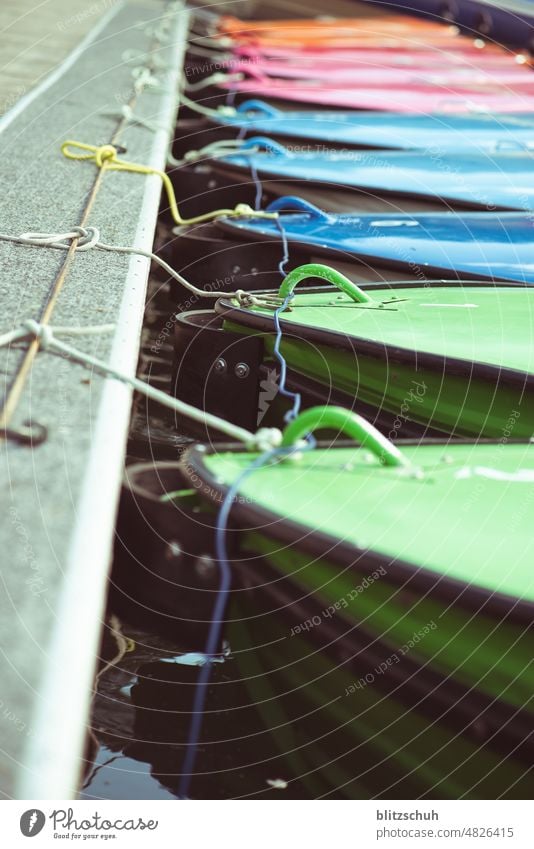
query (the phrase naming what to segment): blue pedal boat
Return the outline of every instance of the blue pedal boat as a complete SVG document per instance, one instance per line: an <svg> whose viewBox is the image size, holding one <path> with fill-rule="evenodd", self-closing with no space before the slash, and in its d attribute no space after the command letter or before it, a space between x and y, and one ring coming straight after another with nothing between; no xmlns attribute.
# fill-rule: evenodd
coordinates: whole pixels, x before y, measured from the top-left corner
<svg viewBox="0 0 534 849"><path fill-rule="evenodd" d="M297 151L291 150L265 137L251 137L239 151L213 160L212 169L230 183L250 182L255 176L270 187L276 192L286 194L292 185L298 188L298 194L313 202L320 201L322 189L328 193L320 207L327 206L334 211L347 211L347 195L355 197L353 208L358 208L358 197L366 208L377 201L392 212L404 210L407 203L431 202L449 208L491 211L500 210L534 210L534 154L528 151L512 151L492 153L460 153L412 151ZM334 193L341 192L338 204Z"/></svg>
<svg viewBox="0 0 534 849"><path fill-rule="evenodd" d="M279 220L249 218L237 220L223 219L217 222L217 229L227 240L227 248L234 244L234 252L228 254L234 263L239 257L239 243L250 252L252 243L258 243L257 258L262 256L261 243L273 252L273 245L279 244L279 258L283 256L282 230L287 240L291 266L319 258L340 264L355 262L381 269L384 275L390 268L398 278L429 279L446 276L467 280L509 281L534 285L534 222L531 216L519 213L458 213L378 215L342 215L326 213L298 198L286 197L276 201L267 208L280 213ZM218 256L225 256L219 245Z"/></svg>
<svg viewBox="0 0 534 849"><path fill-rule="evenodd" d="M534 114L495 115L487 113L475 113L464 115L440 113L426 115L379 112L375 111L297 110L283 111L262 100L247 100L238 106L234 114L230 114L227 107L220 110L220 116L215 117L209 123L254 134L266 135L280 139L296 139L339 147L416 150L467 151L471 152L534 149Z"/></svg>

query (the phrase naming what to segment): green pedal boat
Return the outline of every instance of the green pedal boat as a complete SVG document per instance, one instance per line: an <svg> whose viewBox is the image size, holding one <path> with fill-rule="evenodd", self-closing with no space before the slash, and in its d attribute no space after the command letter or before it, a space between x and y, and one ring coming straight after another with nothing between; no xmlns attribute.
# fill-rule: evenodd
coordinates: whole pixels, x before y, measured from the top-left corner
<svg viewBox="0 0 534 849"><path fill-rule="evenodd" d="M362 418L342 409L321 407L307 410L286 428L283 445L303 447L290 455L263 457L261 466L249 469L258 456L242 449L206 450L203 446L189 449L167 487L190 487L190 493L165 502L175 539L179 539L180 498L198 498L195 523L212 527L209 510L218 509L229 492L232 497L228 546L234 577L226 634L242 675L296 781L312 795L357 798L530 798L530 771L534 760L533 649L534 591L532 509L534 502L534 445L507 441L404 443L400 451ZM360 444L342 442L310 448L299 440L320 428L342 432Z"/></svg>
<svg viewBox="0 0 534 849"><path fill-rule="evenodd" d="M275 314L272 304L260 303L248 307L223 297L215 307L229 333L259 337L263 344L263 362L275 366L276 317L281 327L280 350L287 363L293 388L302 380L320 404L332 399L372 416L389 418L391 438L403 435L403 423L412 422L435 433L493 438L512 433L515 438L530 438L534 432L534 290L525 286L485 283L433 282L423 285L417 283L368 285L364 290L339 273L325 266L312 264L294 269L285 279L278 294L284 310ZM323 278L334 286L295 294L296 284L308 278Z"/></svg>

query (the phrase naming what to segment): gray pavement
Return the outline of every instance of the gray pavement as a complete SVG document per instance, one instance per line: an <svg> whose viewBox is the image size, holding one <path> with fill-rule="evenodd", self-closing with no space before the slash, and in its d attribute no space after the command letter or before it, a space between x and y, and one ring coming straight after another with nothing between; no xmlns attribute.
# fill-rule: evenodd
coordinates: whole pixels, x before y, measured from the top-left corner
<svg viewBox="0 0 534 849"><path fill-rule="evenodd" d="M0 544L0 791L3 797L64 798L76 794L111 549L114 518L120 482L131 397L127 389L46 351L37 353L11 423L15 428L28 418L47 427L49 439L33 449L10 440L0 442L1 507ZM154 50L168 62L167 89L141 93L133 107L137 114L163 122L171 130L175 114L176 75L181 64L185 16L173 3L172 42L162 47L137 22L157 22L170 4L148 0L129 3L102 14L103 28L61 78L35 98L0 133L0 232L14 234L30 231L59 232L79 224L98 173L94 164L68 161L60 154L60 144L68 137L95 144L110 142L120 124L119 109L133 97L131 65L122 60L124 49ZM50 325L90 325L117 322L115 334L74 339L76 346L135 373L148 264L145 260L92 251L76 253L55 306ZM151 245L160 190L159 179L135 174L105 173L87 223L99 226L103 242ZM0 242L0 334L18 325L26 318L38 318L49 297L66 254L53 249L25 247ZM164 167L166 136L130 124L119 136L129 159ZM1 391L5 398L21 366L26 344L0 349Z"/></svg>

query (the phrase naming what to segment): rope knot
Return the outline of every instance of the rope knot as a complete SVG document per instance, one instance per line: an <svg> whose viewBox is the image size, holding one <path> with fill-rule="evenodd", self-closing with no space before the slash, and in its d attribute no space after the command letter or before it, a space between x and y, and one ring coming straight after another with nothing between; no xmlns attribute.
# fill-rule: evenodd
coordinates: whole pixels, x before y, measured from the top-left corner
<svg viewBox="0 0 534 849"><path fill-rule="evenodd" d="M105 163L113 161L117 158L117 149L113 145L107 144L96 148L94 156L96 165L101 168L102 168Z"/></svg>
<svg viewBox="0 0 534 849"><path fill-rule="evenodd" d="M239 216L243 215L244 216L253 216L256 214L252 207L245 203L237 204L234 210L235 214Z"/></svg>
<svg viewBox="0 0 534 849"><path fill-rule="evenodd" d="M239 288L236 292L236 298L240 306L247 308L253 305L254 301L254 296L248 292Z"/></svg>
<svg viewBox="0 0 534 849"><path fill-rule="evenodd" d="M88 250L94 247L100 240L100 232L98 228L94 226L90 226L84 227L78 226L74 228L79 234L78 243L77 241L76 250L81 251Z"/></svg>
<svg viewBox="0 0 534 849"><path fill-rule="evenodd" d="M251 447L263 452L280 446L282 442L282 434L280 430L276 428L260 428L255 435L253 444Z"/></svg>
<svg viewBox="0 0 534 849"><path fill-rule="evenodd" d="M14 237L14 241L24 244L39 246L47 246L64 249L68 249L72 240L77 239L76 250L88 250L96 246L100 239L100 233L97 227L89 226L85 227L79 226L74 226L71 231L63 233L52 233L30 232L23 233L18 237Z"/></svg>
<svg viewBox="0 0 534 849"><path fill-rule="evenodd" d="M50 344L53 340L53 334L52 330L49 326L39 323L33 319L28 319L23 322L23 326L40 341L41 346L43 350L50 346Z"/></svg>

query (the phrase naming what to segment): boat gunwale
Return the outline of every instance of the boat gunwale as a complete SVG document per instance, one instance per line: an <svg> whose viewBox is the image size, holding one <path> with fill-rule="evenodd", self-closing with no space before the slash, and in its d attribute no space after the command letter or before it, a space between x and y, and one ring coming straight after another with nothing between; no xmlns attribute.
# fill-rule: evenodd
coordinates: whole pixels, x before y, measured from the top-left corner
<svg viewBox="0 0 534 849"><path fill-rule="evenodd" d="M318 255L332 262L340 261L354 264L356 276L358 265L372 265L401 272L407 270L408 261L362 252L355 252L342 248L333 248L320 243L303 241L288 234L287 239L289 249L307 254L307 258L302 262L311 262L311 255ZM230 249L238 249L242 246L250 247L250 242L261 244L268 243L282 247L282 240L279 233L267 234L254 229L244 229L228 218L219 218L214 224L226 235L231 235L235 241L228 240L228 247L219 246L223 239L217 241L218 254ZM441 281L444 273L456 273L457 278L450 282L492 283L525 287L533 286L532 283L489 274L485 277L481 272L473 273L462 269L429 264L424 266L425 277L435 275L437 280L428 280L430 284ZM531 213L514 210L501 210L498 216L524 214L525 219L531 220ZM200 242L203 237L187 233L185 236L192 245ZM487 215L480 211L469 210L465 214ZM439 215L450 215L446 212L422 213L420 214ZM413 281L417 285L421 285L421 281Z"/></svg>
<svg viewBox="0 0 534 849"><path fill-rule="evenodd" d="M342 183L335 183L330 180L315 176L309 177L301 177L273 172L257 167L257 175L260 183L281 183L305 187L314 186L332 191L340 191L375 199L407 201L424 201L439 204L440 208L435 212L446 211L487 212L488 203L471 201L463 198L450 195L444 196L438 193L423 192L389 189L381 185L358 185ZM234 180L239 184L253 183L250 166L242 167L228 163L220 159L207 159L202 159L202 166L210 168L214 175ZM532 208L496 204L492 204L492 212L511 212L529 214ZM398 153L404 155L420 151L379 149L379 153ZM531 159L534 159L534 151L529 151ZM269 194L269 185L264 190Z"/></svg>
<svg viewBox="0 0 534 849"><path fill-rule="evenodd" d="M304 132L299 134L284 131L283 126L275 129L255 126L255 117L247 118L247 112L242 112L230 117L221 114L217 116L199 116L196 132L220 129L245 131L245 139L251 135L265 134L274 139L280 138L290 142L300 142L307 141L317 144L318 149L324 149L324 145L328 144L328 149L334 152L345 150L368 152L417 152L425 148L403 145L388 146L386 142L368 141L340 141L336 139L308 135ZM363 117L363 124L369 116L373 120L378 115L387 114L390 122L389 127L395 129L395 119L400 116L412 118L416 117L425 118L430 116L421 114L397 113L393 112L383 113L378 110L347 110L323 107L309 112L297 110L282 111L276 116L272 116L271 120L297 120L296 115L302 116L303 122L308 122L310 114L314 120L338 122L343 126L347 126L343 121L339 122L339 114ZM532 117L531 112L510 113L499 115L508 121L512 118ZM443 118L460 117L452 113L434 113L430 117ZM531 126L519 126L514 129L534 133L534 122ZM469 147L459 149L452 147L445 152L454 153L468 151ZM446 125L445 131L452 134L459 131ZM442 128L438 128L434 130L437 135ZM474 128L468 128L465 132L471 132ZM270 116L264 115L266 121ZM487 113L480 113L483 117ZM258 115L260 122L262 116Z"/></svg>
<svg viewBox="0 0 534 849"><path fill-rule="evenodd" d="M280 317L280 326L283 332L299 342L310 342L336 350L349 351L355 355L362 354L392 364L396 363L420 370L428 368L445 376L465 377L467 369L470 385L474 380L493 381L501 388L505 385L521 388L525 394L528 389L534 389L534 373L505 366L437 354L376 341L334 330L291 323ZM215 304L215 311L226 320L233 321L239 326L253 329L271 336L275 330L272 317L234 305L223 295ZM437 281L423 287L419 282L409 282L401 288L464 288L463 281ZM531 289L530 285L513 283L497 284L481 281L474 287L486 288ZM365 290L391 289L389 284L367 284ZM302 291L305 295L319 292L311 288ZM324 287L325 293L333 291L331 287ZM468 288L474 286L470 282Z"/></svg>
<svg viewBox="0 0 534 849"><path fill-rule="evenodd" d="M532 627L534 623L534 601L529 601L473 584L467 584L457 579L430 570L411 561L397 558L338 539L325 532L314 529L313 533L304 525L275 513L262 505L237 501L232 505L232 516L239 517L240 529L249 530L262 525L269 526L271 536L278 542L287 546L293 546L298 538L298 550L317 559L326 556L336 565L361 571L360 563L365 562L368 571L386 567L392 582L404 588L407 581L418 591L425 593L433 592L438 599L448 603L453 602L461 608L478 614L482 606L490 615L505 616L509 621ZM202 485L202 493L209 500L220 506L229 490L204 464L204 458L220 452L223 446L204 446L202 451L197 444L186 449L179 462L185 481L196 474ZM453 445L500 445L499 440L488 440L456 439ZM424 444L451 447L450 439L430 440ZM420 445L418 440L399 441L398 445ZM508 444L531 444L525 440L509 440ZM243 446L234 445L235 453L243 453ZM347 448L347 442L338 444Z"/></svg>

